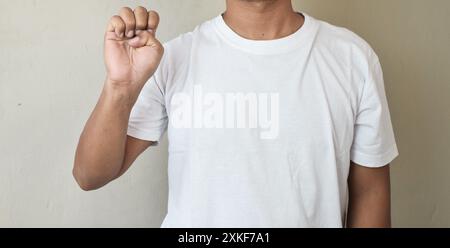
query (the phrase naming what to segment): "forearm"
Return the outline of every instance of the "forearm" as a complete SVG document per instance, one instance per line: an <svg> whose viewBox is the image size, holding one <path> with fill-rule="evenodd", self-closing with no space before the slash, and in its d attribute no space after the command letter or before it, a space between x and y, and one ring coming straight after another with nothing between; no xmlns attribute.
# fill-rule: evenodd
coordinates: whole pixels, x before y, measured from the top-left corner
<svg viewBox="0 0 450 248"><path fill-rule="evenodd" d="M121 171L123 164L125 154L127 137L127 128L131 110L136 100L137 96L136 92L123 87L115 87L111 83L107 82L100 97L99 101L89 119L81 136L76 154L74 169L73 173L80 186L85 189L94 189L99 188L116 178Z"/></svg>

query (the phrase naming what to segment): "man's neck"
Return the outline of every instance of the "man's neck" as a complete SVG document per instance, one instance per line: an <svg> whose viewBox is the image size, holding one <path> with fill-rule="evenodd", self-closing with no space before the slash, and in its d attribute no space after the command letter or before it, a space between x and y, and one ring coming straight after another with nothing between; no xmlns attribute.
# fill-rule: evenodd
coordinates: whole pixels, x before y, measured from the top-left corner
<svg viewBox="0 0 450 248"><path fill-rule="evenodd" d="M304 22L303 16L297 14L293 9L291 0L227 0L227 9L223 17L228 26L241 36L248 39L255 40L270 40L282 38L291 35L301 28Z"/></svg>

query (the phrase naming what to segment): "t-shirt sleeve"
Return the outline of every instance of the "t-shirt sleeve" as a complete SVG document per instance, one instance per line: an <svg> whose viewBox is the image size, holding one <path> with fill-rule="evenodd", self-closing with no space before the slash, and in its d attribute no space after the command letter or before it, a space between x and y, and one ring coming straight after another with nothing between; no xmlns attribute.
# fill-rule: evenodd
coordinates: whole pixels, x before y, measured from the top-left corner
<svg viewBox="0 0 450 248"><path fill-rule="evenodd" d="M158 70L155 74L146 84L142 90L135 105L132 110L129 122L127 135L142 140L155 142L158 143L167 129L168 117L166 112L164 92L163 87L159 84L160 76L159 78L160 71Z"/></svg>
<svg viewBox="0 0 450 248"><path fill-rule="evenodd" d="M375 168L384 166L389 164L399 155L396 143L389 110L388 103L386 96L382 69L378 59L374 59L369 65L361 95L354 128L354 137L351 152L351 160L355 163L362 166Z"/></svg>

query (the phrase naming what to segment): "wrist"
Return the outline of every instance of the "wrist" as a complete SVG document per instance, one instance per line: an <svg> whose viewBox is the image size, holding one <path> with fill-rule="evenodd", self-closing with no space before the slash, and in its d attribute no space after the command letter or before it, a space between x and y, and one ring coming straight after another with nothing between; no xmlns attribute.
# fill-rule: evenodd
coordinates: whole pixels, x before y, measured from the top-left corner
<svg viewBox="0 0 450 248"><path fill-rule="evenodd" d="M104 96L110 100L120 104L120 105L131 109L134 105L141 91L142 87L138 87L134 84L130 82L121 82L111 81L110 79L106 79L103 91Z"/></svg>

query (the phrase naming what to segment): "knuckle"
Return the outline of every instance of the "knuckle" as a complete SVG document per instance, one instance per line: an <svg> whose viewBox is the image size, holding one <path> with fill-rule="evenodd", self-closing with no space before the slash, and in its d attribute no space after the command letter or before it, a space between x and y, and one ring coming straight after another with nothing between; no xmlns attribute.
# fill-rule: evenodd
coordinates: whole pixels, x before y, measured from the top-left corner
<svg viewBox="0 0 450 248"><path fill-rule="evenodd" d="M135 9L135 12L147 12L147 9L145 7L139 6Z"/></svg>
<svg viewBox="0 0 450 248"><path fill-rule="evenodd" d="M110 20L112 22L116 22L120 20L120 16L116 15L115 15L111 17Z"/></svg>
<svg viewBox="0 0 450 248"><path fill-rule="evenodd" d="M148 12L149 17L156 19L159 19L159 14L155 11L152 10Z"/></svg>
<svg viewBox="0 0 450 248"><path fill-rule="evenodd" d="M153 10L149 10L148 12L150 15L159 16L158 12L157 12Z"/></svg>
<svg viewBox="0 0 450 248"><path fill-rule="evenodd" d="M151 28L155 28L159 23L159 15L155 12L149 12L148 23L149 27Z"/></svg>
<svg viewBox="0 0 450 248"><path fill-rule="evenodd" d="M123 7L120 9L120 13L127 13L132 12L131 8L127 7Z"/></svg>

